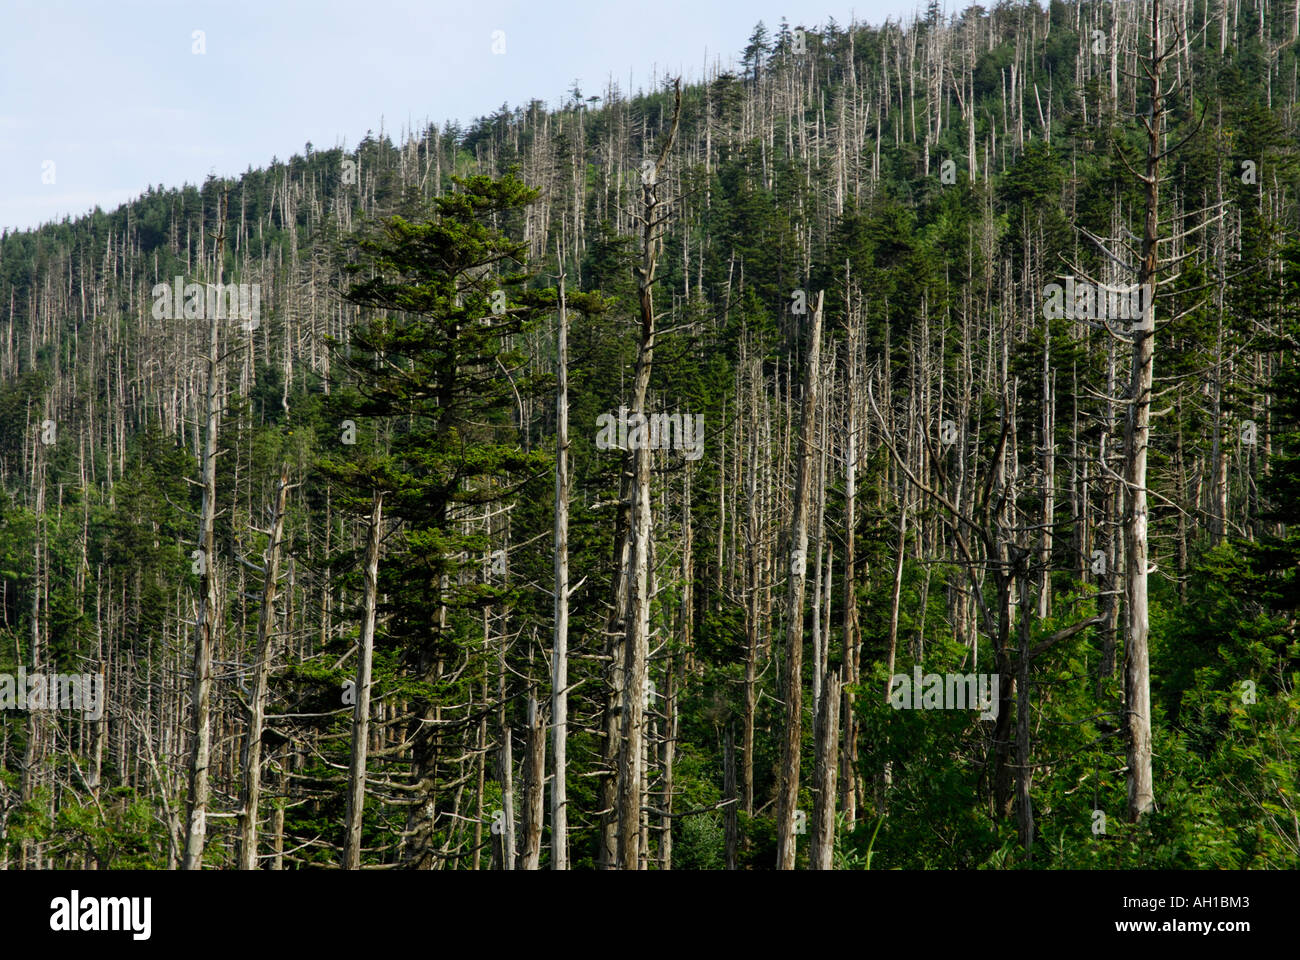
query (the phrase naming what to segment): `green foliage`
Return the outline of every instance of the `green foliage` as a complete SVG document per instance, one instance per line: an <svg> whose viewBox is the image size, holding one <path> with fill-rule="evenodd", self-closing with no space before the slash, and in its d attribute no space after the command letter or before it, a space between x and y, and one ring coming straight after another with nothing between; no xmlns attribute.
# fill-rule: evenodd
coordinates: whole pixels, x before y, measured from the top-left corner
<svg viewBox="0 0 1300 960"><path fill-rule="evenodd" d="M926 480L969 507L999 450L1016 458L1016 536L1053 530L1045 577L1052 613L1013 609L1007 663L1016 667L1022 624L1034 645L1103 608L1106 579L1086 574L1087 552L1115 523L1098 450L1123 438L1127 345L1085 322L1042 318L1040 283L1108 266L1080 229L1108 238L1141 215L1142 96L1126 80L1115 111L1071 6L1058 1L962 13L980 40L939 89L898 75L901 29L802 25L753 28L735 71L686 89L655 296L660 322L649 403L706 418L706 457L656 459L652 678L665 690L670 657L678 688L671 831L676 869L723 869L729 811L736 817L739 868L770 869L775 855L774 789L785 729L780 677L791 441L810 326L791 304L824 289L829 423L825 523L835 578L820 614L829 667L843 667L850 610L860 623L861 675L852 689L860 800L853 823L839 815L835 859L838 869L1294 869L1300 665L1300 255L1293 204L1300 170L1289 103L1298 56L1284 18L1242 21L1238 44L1221 55L1192 10L1195 58L1169 118L1169 144L1185 141L1163 171L1161 230L1197 225L1178 246L1182 274L1162 288L1158 332L1159 422L1150 442L1153 548L1151 635L1157 810L1127 822L1122 676L1100 670L1108 639L1097 626L1050 646L1029 667L1034 855L992 798L993 724L969 710L896 710L885 701L900 510L909 511L894 639L896 673L994 671L1000 655L979 608L997 601L992 561L974 538L973 572L951 538L971 533L901 476L862 402L868 385ZM336 866L352 712L340 693L356 671L365 517L381 492L385 518L374 669L375 729L363 839L367 864L461 867L492 856L491 815L506 804L499 764L508 741L517 767L531 700L548 709L558 273L566 274L570 362L570 846L576 868L596 866L605 766L609 636L622 456L595 447L595 420L627 402L639 337L636 161L662 142L671 93L583 97L575 82L565 107L548 115L541 101L430 130L407 146L369 134L353 152L312 150L241 176L226 263L233 277L273 276L278 294L257 337L229 338L218 466L221 770L236 766L268 538L264 513L283 466L294 479L266 740L266 815L281 808L291 866ZM150 280L188 272L215 225L220 182L147 193L122 209L0 238L0 302L8 321L0 415L0 672L41 658L63 669L105 659L173 754L155 759L168 784L183 737L192 611L196 443L188 340L138 316ZM114 716L102 788L86 785L85 732L76 717L55 716L35 787L23 794L33 715L0 716L0 812L8 855L35 844L61 865L143 869L167 863L172 810L163 809L150 757L129 757L138 731ZM844 436L849 382L860 406L854 530L848 527ZM1221 457L1232 507L1223 537L1204 521ZM753 811L728 796L726 758L752 768ZM756 647L752 755L741 757L749 643ZM799 806L811 815L814 747L806 704ZM226 818L213 828L206 863L229 867L234 849ZM937 420L960 417L966 447L930 448ZM906 44L947 29L934 2ZM33 438L43 418L57 415L62 442L47 448ZM759 487L754 541L748 526L750 468ZM1057 470L1055 505L1040 493L1047 461ZM1259 444L1237 440L1244 420L1259 421ZM664 803L652 757L649 806ZM1232 211L1221 228L1206 211L1223 201ZM320 330L335 333L328 358L316 352ZM1242 181L1243 160L1258 164L1260 183ZM841 578L851 540L856 584ZM663 822L650 816L652 863ZM858 98L887 76L887 95Z"/></svg>

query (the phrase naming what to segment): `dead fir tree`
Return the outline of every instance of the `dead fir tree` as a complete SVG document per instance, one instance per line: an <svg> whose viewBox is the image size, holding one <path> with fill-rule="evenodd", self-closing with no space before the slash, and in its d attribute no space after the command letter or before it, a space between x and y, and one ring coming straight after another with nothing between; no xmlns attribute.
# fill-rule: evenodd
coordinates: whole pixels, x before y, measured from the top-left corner
<svg viewBox="0 0 1300 960"><path fill-rule="evenodd" d="M623 634L621 657L622 696L619 708L616 803L617 835L616 863L624 869L639 869L640 849L645 708L650 612L649 570L652 529L650 486L653 451L645 443L627 452L627 491L620 504L622 540L617 555L620 564L615 609L616 622ZM636 269L640 315L640 331L630 414L644 416L656 340L656 318L653 302L653 285L667 217L658 191L681 118L680 79L675 86L674 116L655 163L643 165L641 177L641 211L634 216L641 228L642 258Z"/></svg>
<svg viewBox="0 0 1300 960"><path fill-rule="evenodd" d="M1117 157L1144 190L1143 226L1138 250L1123 236L1102 238L1081 230L1105 255L1109 266L1136 276L1141 312L1123 331L1107 318L1103 323L1110 335L1131 346L1130 377L1126 393L1114 401L1125 410L1122 475L1116 475L1103 458L1101 468L1123 493L1125 507L1122 519L1124 558L1124 617L1121 629L1125 661L1125 725L1127 740L1128 816L1135 822L1155 805L1152 765L1148 578L1153 569L1149 561L1148 450L1150 444L1155 359L1156 305L1160 287L1177 280L1177 274L1161 277L1191 252L1161 259L1161 244L1181 245L1184 239L1204 229L1223 215L1219 204L1178 217L1170 236L1160 236L1166 225L1160 214L1161 164L1199 132L1201 121L1174 146L1166 146L1164 127L1170 104L1181 84L1164 82L1168 64L1187 44L1181 26L1162 8L1162 0L1151 0L1146 40L1148 53L1138 59L1147 88L1148 106L1138 117L1147 142L1140 172L1117 145ZM1078 271L1099 291L1106 289L1083 271ZM1194 216L1202 219L1189 228L1182 225ZM1166 47L1165 34L1174 36Z"/></svg>
<svg viewBox="0 0 1300 960"><path fill-rule="evenodd" d="M224 398L220 396L222 382L218 310L211 310L209 318L205 423L201 461L201 498L197 552L193 555L199 568L200 594L194 633L194 652L192 664L192 692L193 732L189 769L189 803L183 869L192 870L201 867L206 840L207 812L210 790L212 658L216 634L219 630L217 594L218 586L215 541L215 518L217 510L216 460L218 456L218 432ZM223 283L226 208L228 199L224 189L218 201L217 232L214 236L217 285Z"/></svg>
<svg viewBox="0 0 1300 960"><path fill-rule="evenodd" d="M777 868L794 870L796 858L795 810L797 806L802 732L802 682L804 609L810 495L813 481L813 441L821 376L820 353L824 292L819 291L813 304L809 351L805 375L792 522L790 530L787 587L787 618L783 692L785 700L785 727L781 762L778 771L777 802Z"/></svg>

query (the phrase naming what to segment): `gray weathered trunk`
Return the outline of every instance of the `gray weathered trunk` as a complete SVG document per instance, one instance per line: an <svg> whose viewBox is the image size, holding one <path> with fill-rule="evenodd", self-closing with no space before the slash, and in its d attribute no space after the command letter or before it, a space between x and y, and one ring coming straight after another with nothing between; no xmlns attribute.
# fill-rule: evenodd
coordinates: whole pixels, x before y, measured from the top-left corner
<svg viewBox="0 0 1300 960"><path fill-rule="evenodd" d="M539 869L545 804L545 764L546 720L538 702L535 687L529 694L525 753L523 763L524 797L522 841L515 868L522 870L535 870Z"/></svg>
<svg viewBox="0 0 1300 960"><path fill-rule="evenodd" d="M622 869L637 870L641 864L642 801L644 756L644 727L650 612L649 569L650 541L652 534L650 484L653 451L644 443L629 453L632 468L631 513L625 575L627 603L623 656L623 687L617 793L618 814L617 859ZM653 293L656 265L662 242L662 216L658 187L680 121L681 103L678 86L673 122L652 171L642 177L642 261L637 270L641 324L631 414L644 416L656 336Z"/></svg>
<svg viewBox="0 0 1300 960"><path fill-rule="evenodd" d="M364 577L364 610L359 643L352 731L344 858L344 869L359 869L360 860L369 731L369 713L371 678L377 595L377 576L382 529L382 513L383 491L375 494L368 530Z"/></svg>
<svg viewBox="0 0 1300 960"><path fill-rule="evenodd" d="M802 732L802 689L803 629L809 508L812 479L813 433L818 404L823 293L818 292L812 312L812 326L804 387L792 524L789 545L790 550L787 585L786 658L783 691L785 701L785 725L783 749L778 775L777 802L777 865L779 869L794 869L796 857L795 812L797 806Z"/></svg>
<svg viewBox="0 0 1300 960"><path fill-rule="evenodd" d="M275 626L275 607L287 493L289 486L286 466L282 471L277 488L272 527L263 567L264 577L252 689L248 711L248 728L243 753L243 809L241 821L240 869L251 870L257 867L258 817L261 783L262 737L269 679L274 656Z"/></svg>
<svg viewBox="0 0 1300 960"><path fill-rule="evenodd" d="M1147 192L1139 283L1147 293L1142 320L1132 331L1132 364L1125 455L1125 478L1129 507L1125 519L1126 570L1125 677L1128 742L1128 814L1134 822L1154 806L1152 762L1149 650L1147 459L1154 362L1154 293L1158 267L1158 213L1160 156L1162 148L1162 121L1165 110L1160 79L1163 59L1160 0L1153 0L1151 11L1150 57L1146 66L1150 76L1152 115L1145 120L1148 132L1148 147L1143 181Z"/></svg>
<svg viewBox="0 0 1300 960"><path fill-rule="evenodd" d="M214 638L217 628L217 585L214 523L217 508L216 467L221 400L219 396L220 381L219 322L215 310L209 319L208 370L206 392L206 421L201 465L202 487L198 541L198 560L200 564L200 596L195 627L192 690L192 705L194 729L189 770L189 805L185 846L182 869L200 869L206 842L206 822L209 797L209 768L211 748L210 711ZM217 263L216 282L223 283L225 200L218 207L218 233L215 238Z"/></svg>
<svg viewBox="0 0 1300 960"><path fill-rule="evenodd" d="M559 280L559 297L560 307L557 333L556 454L556 479L554 533L554 629L552 663L552 699L553 777L551 794L552 870L568 870L567 831L567 691L568 597L568 517L569 483L568 460L567 316L564 275L562 269Z"/></svg>
<svg viewBox="0 0 1300 960"><path fill-rule="evenodd" d="M835 836L836 790L840 701L841 686L839 670L825 674L820 710L815 727L816 751L813 826L809 860L812 870L832 870Z"/></svg>

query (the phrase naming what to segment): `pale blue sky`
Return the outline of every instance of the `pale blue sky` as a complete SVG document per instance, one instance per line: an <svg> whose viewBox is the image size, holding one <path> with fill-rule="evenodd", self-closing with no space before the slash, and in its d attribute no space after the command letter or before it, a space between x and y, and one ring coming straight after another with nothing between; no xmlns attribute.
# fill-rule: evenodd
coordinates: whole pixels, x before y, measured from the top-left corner
<svg viewBox="0 0 1300 960"><path fill-rule="evenodd" d="M0 228L23 228L88 212L97 204L108 211L152 185L200 184L209 173L227 177L313 147L355 146L368 130L398 136L403 129L456 118L464 125L509 103L512 108L536 98L557 106L577 78L585 95L599 94L612 74L622 90L647 87L653 72L699 78L707 61L736 62L757 20L774 33L783 15L793 26L904 19L925 6L923 0L692 0L549 2L545 0L319 0L172 0L0 0ZM492 53L493 31L504 31L505 54ZM193 53L195 30L204 30L205 54ZM968 5L947 0L948 12Z"/></svg>

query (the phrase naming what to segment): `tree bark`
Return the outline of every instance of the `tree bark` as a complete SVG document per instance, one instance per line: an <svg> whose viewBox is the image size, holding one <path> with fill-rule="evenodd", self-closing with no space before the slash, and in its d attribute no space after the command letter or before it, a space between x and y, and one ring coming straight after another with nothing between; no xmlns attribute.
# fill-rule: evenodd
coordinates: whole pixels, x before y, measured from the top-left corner
<svg viewBox="0 0 1300 960"><path fill-rule="evenodd" d="M215 537L214 529L216 508L216 460L218 453L218 431L222 403L218 395L220 387L219 322L215 310L209 319L208 372L206 395L206 421L201 468L202 490L198 544L200 568L200 600L195 627L192 699L194 731L189 770L189 805L185 848L182 869L200 869L206 842L206 822L209 797L209 768L211 748L210 713L214 635L217 629L217 591ZM217 283L223 283L225 198L218 205L218 232L215 238Z"/></svg>
<svg viewBox="0 0 1300 960"><path fill-rule="evenodd" d="M828 671L825 677L820 711L816 725L816 768L814 790L814 823L810 851L810 865L813 870L832 870L835 836L837 748L841 682L838 671Z"/></svg>
<svg viewBox="0 0 1300 960"><path fill-rule="evenodd" d="M795 867L797 847L794 823L797 804L802 733L802 687L803 631L809 504L812 480L813 439L820 381L820 346L824 292L819 292L813 307L809 354L806 368L791 532L787 600L786 657L783 690L785 701L785 725L783 751L778 776L777 813L777 868L789 870Z"/></svg>
<svg viewBox="0 0 1300 960"><path fill-rule="evenodd" d="M568 521L569 483L568 460L567 308L565 290L565 276L562 265L559 280L559 316L557 328L556 461L554 540L554 628L552 662L552 701L553 777L551 794L552 870L569 869L567 842L567 805L568 601Z"/></svg>
<svg viewBox="0 0 1300 960"><path fill-rule="evenodd" d="M623 657L623 689L618 777L618 862L623 869L636 870L642 865L640 845L644 755L644 726L650 611L649 572L650 539L653 535L650 490L652 455L647 443L629 452L632 465L632 510L626 571L627 610ZM642 261L637 270L641 323L631 414L644 416L655 343L655 323L653 289L657 260L662 244L660 206L657 190L680 121L681 97L678 83L674 119L652 171L642 178Z"/></svg>
<svg viewBox="0 0 1300 960"><path fill-rule="evenodd" d="M529 692L526 744L523 767L524 787L523 835L515 869L536 871L539 867L545 804L544 786L545 776L545 761L546 721L537 699L535 689Z"/></svg>
<svg viewBox="0 0 1300 960"><path fill-rule="evenodd" d="M1149 650L1147 459L1154 360L1154 293L1158 267L1158 214L1161 143L1164 108L1160 76L1165 53L1162 49L1161 0L1153 0L1151 11L1150 56L1146 65L1150 83L1152 115L1144 121L1149 136L1145 168L1146 205L1139 284L1147 292L1142 321L1132 331L1132 366L1126 435L1125 478L1129 504L1125 533L1126 551L1125 674L1128 744L1128 814L1134 822L1154 806L1152 762Z"/></svg>
<svg viewBox="0 0 1300 960"><path fill-rule="evenodd" d="M376 491L369 521L365 561L364 608L359 644L353 720L344 856L344 869L354 870L360 867L361 845L369 732L369 711L373 646L376 615L378 562L382 531L382 515L383 491Z"/></svg>
<svg viewBox="0 0 1300 960"><path fill-rule="evenodd" d="M258 809L260 800L262 743L265 709L275 642L275 607L287 493L289 488L287 466L282 469L277 489L272 527L264 564L264 578L252 692L248 709L248 729L243 754L243 779L244 787L240 858L240 870L256 869L258 830Z"/></svg>

